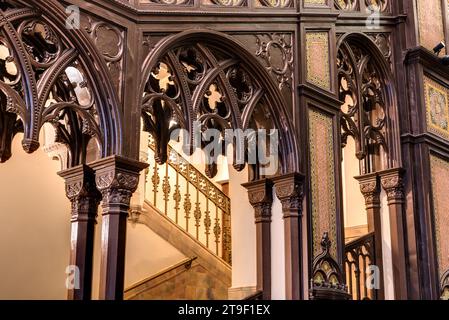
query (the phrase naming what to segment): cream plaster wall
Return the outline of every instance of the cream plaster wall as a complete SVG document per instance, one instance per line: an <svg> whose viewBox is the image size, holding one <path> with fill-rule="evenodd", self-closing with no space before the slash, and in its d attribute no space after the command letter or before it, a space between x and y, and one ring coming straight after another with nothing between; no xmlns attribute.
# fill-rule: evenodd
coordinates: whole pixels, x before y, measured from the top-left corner
<svg viewBox="0 0 449 320"><path fill-rule="evenodd" d="M230 183L229 187L231 202L231 210L232 246L232 258L233 262L232 275L232 288L252 287L256 285L256 231L254 214L254 210L248 200L248 191L240 185L248 181L247 169L239 173L231 167L229 171L230 179Z"/></svg>
<svg viewBox="0 0 449 320"><path fill-rule="evenodd" d="M13 141L13 157L7 162L0 165L0 299L65 299L66 295L65 281L66 277L65 271L69 261L70 229L70 205L65 196L64 181L55 173L61 169L58 161L52 161L41 149L30 155L24 153L21 146L22 135L18 135Z"/></svg>
<svg viewBox="0 0 449 320"><path fill-rule="evenodd" d="M360 184L354 177L360 176L359 162L355 155L355 144L353 139L349 136L347 145L343 150L343 157L344 161L342 162L343 176L344 213L344 223L346 228L361 226L367 225L367 219L365 207L365 201L360 189Z"/></svg>
<svg viewBox="0 0 449 320"><path fill-rule="evenodd" d="M52 161L41 148L31 155L25 154L21 146L22 135L18 135L13 141L13 157L0 167L0 299L66 299L65 272L69 262L70 242L70 205L65 196L64 181L56 174L60 169L60 161ZM128 223L126 269L126 286L131 285L183 260L186 257L145 226ZM94 298L98 296L100 256L101 216L96 231L94 266Z"/></svg>

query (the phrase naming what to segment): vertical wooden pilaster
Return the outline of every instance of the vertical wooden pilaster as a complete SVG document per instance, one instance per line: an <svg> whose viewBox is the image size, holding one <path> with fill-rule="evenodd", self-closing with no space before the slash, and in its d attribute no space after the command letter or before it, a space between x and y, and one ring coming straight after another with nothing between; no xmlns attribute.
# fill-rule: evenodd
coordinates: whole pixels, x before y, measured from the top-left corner
<svg viewBox="0 0 449 320"><path fill-rule="evenodd" d="M97 187L102 193L102 206L103 210L102 215L102 231L100 283L100 299L107 300L122 300L124 291L125 254L127 223L128 212L130 205L130 201L132 194L137 190L140 172L149 165L132 160L115 156L96 161L93 166L96 172L96 183Z"/></svg>
<svg viewBox="0 0 449 320"><path fill-rule="evenodd" d="M302 299L303 293L302 272L303 268L302 263L302 254L303 250L302 241L302 203L304 195L304 177L299 174L287 174L289 175L280 176L274 179L276 194L282 204L284 223L285 255L286 298L289 300L298 300Z"/></svg>
<svg viewBox="0 0 449 320"><path fill-rule="evenodd" d="M375 254L376 264L379 269L382 276L379 282L380 286L376 291L377 300L383 300L385 296L384 287L383 271L382 236L381 211L381 203L380 196L381 190L379 180L377 174L367 174L367 175L356 177L360 184L360 189L365 199L365 201L368 225L368 233L374 233L375 237Z"/></svg>
<svg viewBox="0 0 449 320"><path fill-rule="evenodd" d="M384 171L385 172L380 173L382 186L387 194L388 200L390 222L391 238L391 244L393 268L395 300L403 300L407 299L407 280L405 248L405 241L403 215L405 200L403 178L402 179L403 170L398 168Z"/></svg>
<svg viewBox="0 0 449 320"><path fill-rule="evenodd" d="M94 242L94 236L98 206L100 202L101 196L95 185L95 178L93 170L84 165L82 165L71 169L60 172L59 175L65 179L66 187L66 194L71 202L71 240L70 265L75 273L73 287L68 288L68 300L90 300L92 292L93 254Z"/></svg>
<svg viewBox="0 0 449 320"><path fill-rule="evenodd" d="M243 185L248 191L250 204L252 205L255 211L256 236L257 284L257 291L263 291L262 300L271 300L271 232L273 192L273 185L271 181L267 180L259 180L259 181L248 183Z"/></svg>

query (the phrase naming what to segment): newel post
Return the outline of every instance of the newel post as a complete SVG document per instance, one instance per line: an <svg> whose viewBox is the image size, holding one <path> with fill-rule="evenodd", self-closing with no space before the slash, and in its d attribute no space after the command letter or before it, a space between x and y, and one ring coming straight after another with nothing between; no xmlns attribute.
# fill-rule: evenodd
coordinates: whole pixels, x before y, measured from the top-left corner
<svg viewBox="0 0 449 320"><path fill-rule="evenodd" d="M140 171L146 168L149 165L137 161L116 156L112 156L95 162L92 166L95 170L96 174L96 182L97 188L102 192L102 228L100 284L100 299L105 300L122 300L124 292L125 253L126 239L127 221L131 198L138 186Z"/></svg>
<svg viewBox="0 0 449 320"><path fill-rule="evenodd" d="M406 300L408 295L407 292L407 280L405 254L405 242L403 214L405 199L403 176L404 171L400 168L396 168L380 172L382 186L386 193L388 200L390 224L391 242L394 284L395 300Z"/></svg>
<svg viewBox="0 0 449 320"><path fill-rule="evenodd" d="M302 224L302 203L304 195L303 187L304 179L302 175L293 173L274 178L276 194L282 204L284 224L285 250L285 266L286 288L286 299L291 300L301 300L303 291L302 274Z"/></svg>
<svg viewBox="0 0 449 320"><path fill-rule="evenodd" d="M101 199L101 193L96 189L95 180L95 176L93 170L83 165L60 172L59 175L65 180L66 188L66 194L71 203L71 244L70 259L69 274L73 279L68 280L68 300L90 300L92 292L92 280L94 236L98 206Z"/></svg>
<svg viewBox="0 0 449 320"><path fill-rule="evenodd" d="M273 188L273 183L270 181L265 179L244 184L242 185L248 190L249 200L250 203L253 207L255 212L256 234L256 248L257 270L257 291L263 291L262 300L271 300L271 224L272 218Z"/></svg>

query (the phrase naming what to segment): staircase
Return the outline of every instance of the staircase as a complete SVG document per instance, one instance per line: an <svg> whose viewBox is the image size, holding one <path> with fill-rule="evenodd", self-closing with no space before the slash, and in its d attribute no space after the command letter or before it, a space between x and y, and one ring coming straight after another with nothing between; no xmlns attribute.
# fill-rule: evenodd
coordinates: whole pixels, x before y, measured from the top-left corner
<svg viewBox="0 0 449 320"><path fill-rule="evenodd" d="M188 258L145 279L129 287L125 291L125 299L132 300L150 300L154 299L181 300L226 300L228 297L228 288L231 287L231 267L222 259L216 255L204 245L152 205L151 203L145 202L143 213L142 213L137 222L146 226L159 236L165 240L172 246L178 250Z"/></svg>
<svg viewBox="0 0 449 320"><path fill-rule="evenodd" d="M231 225L230 200L219 185L208 179L201 170L193 165L188 158L177 152L174 147L169 146L169 156L166 164L157 164L154 160L155 141L150 136L147 149L149 165L140 194L144 195L144 204L137 214L132 214L132 221L148 227L150 232L166 245L154 249L146 261L151 260L153 264L164 261L164 253L179 252L173 260L174 254L170 255L170 262L181 259L173 265L165 264L156 273L147 272L145 276L134 277L125 291L125 299L134 300L168 299L173 300L183 299L196 300L206 299L211 300L217 299L224 300L228 299L228 290L231 286ZM139 256L140 251L136 249L133 254ZM137 268L142 266L136 261Z"/></svg>

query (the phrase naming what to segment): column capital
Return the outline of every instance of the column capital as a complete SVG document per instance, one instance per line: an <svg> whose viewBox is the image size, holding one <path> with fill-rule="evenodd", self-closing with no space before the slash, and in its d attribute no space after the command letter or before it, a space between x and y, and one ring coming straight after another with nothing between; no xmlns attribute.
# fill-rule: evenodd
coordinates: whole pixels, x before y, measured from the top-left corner
<svg viewBox="0 0 449 320"><path fill-rule="evenodd" d="M96 190L95 181L95 175L93 169L92 169L86 165L81 165L69 169L58 172L58 175L65 180L66 188L66 196L72 201L78 197L87 195Z"/></svg>
<svg viewBox="0 0 449 320"><path fill-rule="evenodd" d="M389 204L402 203L405 201L405 196L403 176L404 170L401 168L395 168L380 172L379 174L381 178L381 183L383 188L387 194Z"/></svg>
<svg viewBox="0 0 449 320"><path fill-rule="evenodd" d="M97 190L95 180L95 173L88 165L81 165L58 172L58 175L65 180L66 197L71 201L72 217L72 221L79 221L92 219L96 220L96 209L92 211L92 208L96 208L100 202L101 196L100 192Z"/></svg>
<svg viewBox="0 0 449 320"><path fill-rule="evenodd" d="M273 181L266 179L256 181L247 183L241 185L248 190L249 201L255 210L256 223L265 222L271 222L271 218L272 214L271 212L273 199Z"/></svg>
<svg viewBox="0 0 449 320"><path fill-rule="evenodd" d="M380 199L380 195L381 191L378 176L377 174L368 174L360 176L354 178L359 181L361 193L364 195L365 201L366 209L380 208L381 204Z"/></svg>
<svg viewBox="0 0 449 320"><path fill-rule="evenodd" d="M113 156L107 158L101 159L91 164L96 173L96 185L103 195L103 202L109 204L125 204L129 206L131 196L136 190L138 186L140 173L143 169L147 168L148 164L134 160L117 156Z"/></svg>
<svg viewBox="0 0 449 320"><path fill-rule="evenodd" d="M293 211L296 211L296 215L299 216L302 214L302 203L304 195L304 175L297 173L288 174L279 176L273 178L276 194L282 204L284 214L284 218L293 216Z"/></svg>

